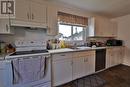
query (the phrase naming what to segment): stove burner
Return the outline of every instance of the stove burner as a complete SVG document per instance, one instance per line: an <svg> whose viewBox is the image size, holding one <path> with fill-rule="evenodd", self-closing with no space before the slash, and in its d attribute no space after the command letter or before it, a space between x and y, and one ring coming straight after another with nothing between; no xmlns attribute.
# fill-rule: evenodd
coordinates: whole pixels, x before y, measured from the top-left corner
<svg viewBox="0 0 130 87"><path fill-rule="evenodd" d="M33 50L31 51L22 51L16 52L10 55L10 56L21 55L31 54L44 53L48 53L48 51L46 50Z"/></svg>

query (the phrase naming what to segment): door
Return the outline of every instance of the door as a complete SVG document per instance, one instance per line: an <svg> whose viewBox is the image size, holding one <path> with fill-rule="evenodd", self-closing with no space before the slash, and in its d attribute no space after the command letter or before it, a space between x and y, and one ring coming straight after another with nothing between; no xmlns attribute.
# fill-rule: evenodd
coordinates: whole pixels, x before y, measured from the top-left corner
<svg viewBox="0 0 130 87"><path fill-rule="evenodd" d="M73 80L78 79L76 78L80 78L84 76L84 68L86 68L86 66L84 66L84 57L78 57L80 58L76 57L78 58L73 58ZM86 60L86 62L87 62L87 61Z"/></svg>
<svg viewBox="0 0 130 87"><path fill-rule="evenodd" d="M68 82L72 81L72 60L70 59L67 59L63 60L59 60L58 62L58 60L54 62L53 63L53 67L52 65L53 69L53 86L56 86L67 83Z"/></svg>
<svg viewBox="0 0 130 87"><path fill-rule="evenodd" d="M16 0L16 9L15 7L16 11L16 15L14 16L16 16L16 20L25 21L29 21L30 17L30 4L29 0Z"/></svg>
<svg viewBox="0 0 130 87"><path fill-rule="evenodd" d="M32 0L31 5L31 21L38 23L42 23L46 24L47 20L46 18L47 16L47 6L45 4L41 3L42 4L34 2Z"/></svg>

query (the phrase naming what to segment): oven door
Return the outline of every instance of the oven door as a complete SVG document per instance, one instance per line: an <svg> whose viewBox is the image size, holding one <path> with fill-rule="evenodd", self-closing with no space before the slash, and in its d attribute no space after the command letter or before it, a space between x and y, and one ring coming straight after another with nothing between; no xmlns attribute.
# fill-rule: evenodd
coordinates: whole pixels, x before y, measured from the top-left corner
<svg viewBox="0 0 130 87"><path fill-rule="evenodd" d="M13 77L12 74L13 76L12 72L12 68L11 61L9 60L2 60L4 61L0 61L0 87L12 87L12 79Z"/></svg>
<svg viewBox="0 0 130 87"><path fill-rule="evenodd" d="M25 84L13 84L13 76L12 63L11 63L13 59L13 58L7 60L1 61L0 62L0 87L36 87L34 86L39 87L51 87L51 59L52 58L48 57L46 59L46 66L45 75L43 79L29 83Z"/></svg>

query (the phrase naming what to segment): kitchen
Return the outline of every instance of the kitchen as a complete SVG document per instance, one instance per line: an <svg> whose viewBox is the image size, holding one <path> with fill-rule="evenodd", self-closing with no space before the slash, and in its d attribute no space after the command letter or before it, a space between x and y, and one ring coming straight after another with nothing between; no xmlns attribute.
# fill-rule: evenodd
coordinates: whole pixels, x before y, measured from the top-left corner
<svg viewBox="0 0 130 87"><path fill-rule="evenodd" d="M130 70L129 68L130 64L129 53L129 29L130 13L128 9L130 2L124 2L123 0L109 1L93 1L88 0L88 1L58 0L15 0L15 15L8 14L0 15L0 40L1 48L0 65L0 87L58 87L56 86L65 87L101 87L119 87L129 87L129 74ZM17 59L21 65L15 64ZM92 80L92 78L96 78L96 82ZM17 66L23 67L19 70ZM88 83L88 86L82 84L84 83ZM19 71L20 76L15 71ZM38 61L43 59L43 62ZM23 68L24 65L28 68ZM35 74L38 73L40 69L40 74ZM90 79L92 81L93 82L89 83ZM32 58L36 56L38 58ZM23 61L27 59L29 61ZM112 6L117 6L115 8ZM41 67L42 63L44 65ZM33 69L30 67L34 67ZM22 78L23 80L19 79ZM122 5L119 4L122 3Z"/></svg>

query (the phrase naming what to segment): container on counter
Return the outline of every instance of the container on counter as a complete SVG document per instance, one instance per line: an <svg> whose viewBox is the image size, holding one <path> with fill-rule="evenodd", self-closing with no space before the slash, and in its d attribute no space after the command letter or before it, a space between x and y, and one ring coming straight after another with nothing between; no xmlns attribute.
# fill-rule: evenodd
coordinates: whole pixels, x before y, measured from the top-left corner
<svg viewBox="0 0 130 87"><path fill-rule="evenodd" d="M0 42L0 54L4 54L5 52L6 43L4 42Z"/></svg>

